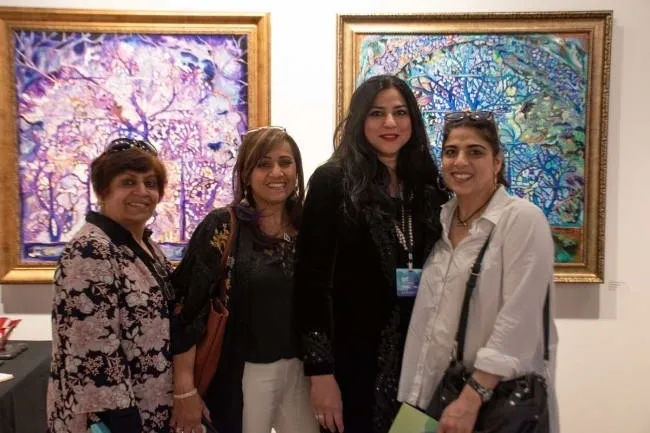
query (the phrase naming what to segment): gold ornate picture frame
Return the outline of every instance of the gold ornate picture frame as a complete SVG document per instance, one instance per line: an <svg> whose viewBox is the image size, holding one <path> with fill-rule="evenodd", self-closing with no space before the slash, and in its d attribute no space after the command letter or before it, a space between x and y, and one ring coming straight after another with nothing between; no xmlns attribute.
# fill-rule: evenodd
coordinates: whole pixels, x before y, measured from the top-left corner
<svg viewBox="0 0 650 433"><path fill-rule="evenodd" d="M608 127L608 110L612 11L584 12L489 13L412 15L338 15L337 31L337 120L341 122L354 89L367 78L381 74L394 74L407 81L415 93L425 121L436 160L440 159L440 136L444 114L450 111L479 110L494 111L499 127L510 192L530 200L542 209L551 224L556 251L555 282L603 282L604 260L606 166Z"/></svg>
<svg viewBox="0 0 650 433"><path fill-rule="evenodd" d="M170 259L178 260L197 223L212 209L229 203L232 197L232 171L242 133L249 128L268 124L270 115L269 86L270 51L268 14L229 14L0 8L0 189L0 283L51 283L56 262L65 244L84 222L85 214L98 205L90 187L89 164L113 138L124 136L148 140L156 146L169 174L164 200L159 204L150 225L156 239Z"/></svg>

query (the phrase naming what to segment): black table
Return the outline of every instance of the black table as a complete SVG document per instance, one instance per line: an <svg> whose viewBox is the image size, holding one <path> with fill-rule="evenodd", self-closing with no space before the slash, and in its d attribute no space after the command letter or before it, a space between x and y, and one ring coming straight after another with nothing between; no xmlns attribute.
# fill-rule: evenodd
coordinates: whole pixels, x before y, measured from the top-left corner
<svg viewBox="0 0 650 433"><path fill-rule="evenodd" d="M14 379L0 383L0 433L44 433L46 429L46 396L51 358L51 341L29 341L27 350L12 360L6 360L4 364L0 366L0 372L14 374Z"/></svg>

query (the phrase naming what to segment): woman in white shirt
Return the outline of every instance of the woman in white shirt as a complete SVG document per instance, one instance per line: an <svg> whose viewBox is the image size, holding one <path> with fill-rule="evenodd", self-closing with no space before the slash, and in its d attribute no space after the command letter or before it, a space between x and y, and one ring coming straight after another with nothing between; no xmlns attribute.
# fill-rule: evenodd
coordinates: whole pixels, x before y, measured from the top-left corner
<svg viewBox="0 0 650 433"><path fill-rule="evenodd" d="M472 376L459 395L442 413L438 433L471 433L481 406L499 382L529 373L537 373L545 377L547 383L551 432L557 433L557 412L554 388L554 370L557 336L552 317L549 323L549 362L544 361L544 306L548 290L553 298L553 276L554 248L549 225L541 210L526 200L509 195L505 190L503 155L500 149L497 127L492 112L459 112L446 115L442 146L442 174L444 182L456 196L441 211L443 234L425 264L408 333L399 388L398 400L426 410L449 363L460 319L461 308L471 267L491 232L491 239L482 261L482 269L471 299L463 361L466 366L473 368Z"/></svg>

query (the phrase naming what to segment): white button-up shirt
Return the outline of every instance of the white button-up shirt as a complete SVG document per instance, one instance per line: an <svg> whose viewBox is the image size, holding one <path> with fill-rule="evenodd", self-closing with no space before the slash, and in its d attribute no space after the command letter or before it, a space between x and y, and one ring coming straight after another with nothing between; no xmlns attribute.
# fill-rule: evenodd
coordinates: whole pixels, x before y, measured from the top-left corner
<svg viewBox="0 0 650 433"><path fill-rule="evenodd" d="M553 320L550 321L550 360L547 367L544 361L543 310L548 287L553 298L553 278L554 248L549 225L541 210L527 201L507 194L502 186L495 193L482 215L470 226L469 235L454 248L448 238L457 202L454 198L444 206L441 213L443 236L436 244L425 264L408 332L399 387L398 400L426 409L449 363L459 323L462 304L471 267L491 231L492 237L483 259L481 272L471 300L463 360L466 365L501 377L505 380L531 372L536 372L547 378L552 431L557 431L557 414L554 391L554 370L557 335Z"/></svg>

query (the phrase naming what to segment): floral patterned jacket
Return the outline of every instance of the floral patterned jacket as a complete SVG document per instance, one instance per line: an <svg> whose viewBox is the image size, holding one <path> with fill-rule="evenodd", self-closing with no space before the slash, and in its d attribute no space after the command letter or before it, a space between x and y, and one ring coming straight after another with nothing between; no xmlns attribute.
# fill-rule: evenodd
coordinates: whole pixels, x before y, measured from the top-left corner
<svg viewBox="0 0 650 433"><path fill-rule="evenodd" d="M105 216L92 212L87 217L87 222L67 245L59 261L56 272L52 319L53 341L53 356L47 397L48 433L85 433L93 419L92 413L137 406L143 425L143 432L169 432L169 420L172 401L172 370L170 346L170 317L166 283L171 267L158 246L148 240L149 233L145 234L145 240L156 255L156 260L147 255L123 227Z"/></svg>

